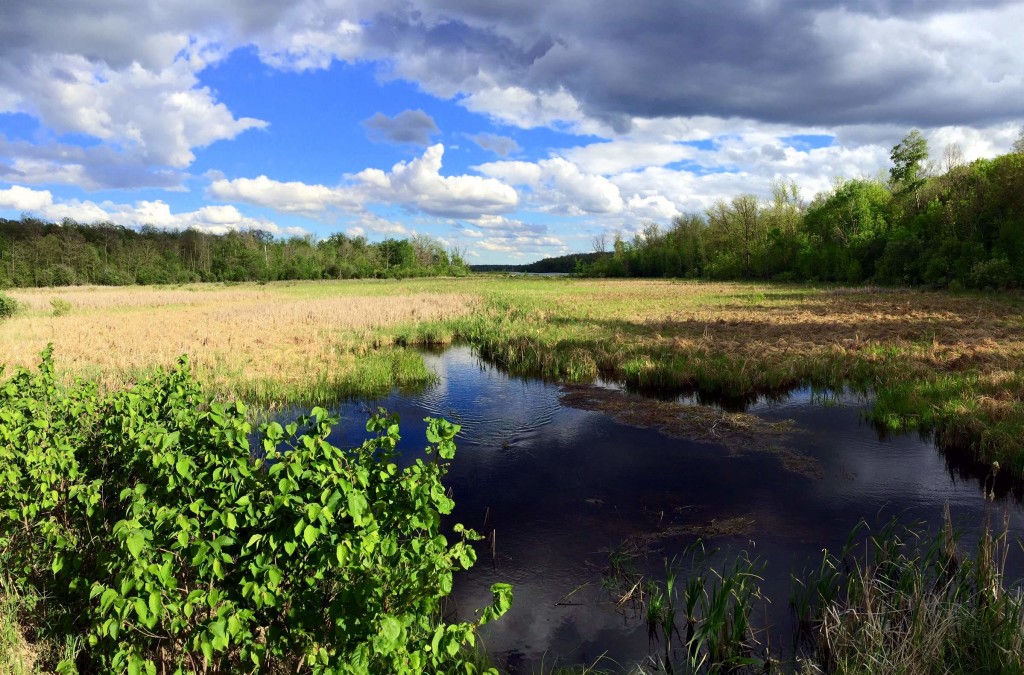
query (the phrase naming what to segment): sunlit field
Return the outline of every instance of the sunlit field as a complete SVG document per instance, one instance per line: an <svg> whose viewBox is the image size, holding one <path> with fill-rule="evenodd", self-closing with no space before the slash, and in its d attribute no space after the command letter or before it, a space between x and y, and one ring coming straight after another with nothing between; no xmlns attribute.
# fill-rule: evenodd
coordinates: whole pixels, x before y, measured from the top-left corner
<svg viewBox="0 0 1024 675"><path fill-rule="evenodd" d="M1024 427L1024 346L1022 305L1018 295L967 295L884 288L847 288L767 284L478 276L464 279L318 282L160 287L38 289L10 291L25 310L0 325L0 343L6 365L31 365L48 342L55 343L58 372L89 375L113 386L188 354L200 378L216 392L266 404L326 401L337 396L377 394L394 385L424 383L430 378L413 346L464 340L510 371L581 383L602 375L641 388L693 391L734 401L809 385L825 388L849 385L876 394L875 420L895 430L922 428L937 431L941 442L974 445L986 460L997 458L1017 466L1016 438ZM65 314L56 317L54 299L66 301Z"/></svg>
<svg viewBox="0 0 1024 675"><path fill-rule="evenodd" d="M386 390L394 384L414 383L429 378L418 356L380 344L376 337L382 330L411 323L448 320L471 311L478 301L474 296L446 292L439 286L427 294L403 287L393 289L385 300L373 283L326 284L198 285L173 288L145 287L112 288L90 287L14 291L9 293L25 306L24 312L0 325L4 362L8 365L30 365L38 360L38 353L51 341L55 347L55 361L60 372L94 377L107 386L117 386L159 366L168 367L187 354L203 382L215 391L259 402L319 401L340 395ZM68 303L63 313L55 310L54 299Z"/></svg>

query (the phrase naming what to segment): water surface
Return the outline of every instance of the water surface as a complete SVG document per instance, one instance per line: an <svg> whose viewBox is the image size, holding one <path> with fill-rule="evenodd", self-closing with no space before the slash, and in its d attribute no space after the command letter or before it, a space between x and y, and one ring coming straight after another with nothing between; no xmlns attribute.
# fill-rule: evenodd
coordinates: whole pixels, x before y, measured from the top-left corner
<svg viewBox="0 0 1024 675"><path fill-rule="evenodd" d="M558 385L510 376L480 361L468 347L457 347L424 357L439 376L438 385L418 394L396 394L374 403L345 403L337 409L345 420L331 440L337 444L358 444L364 436L365 409L378 404L400 413L404 452L413 453L424 446L424 416L443 416L462 425L456 457L446 480L456 502L455 519L494 539L480 544L478 565L457 578L453 597L463 618L490 602L489 585L499 581L513 583L515 598L509 614L483 631L487 649L499 664L514 672L532 672L537 665L590 663L603 654L626 668L642 661L651 649L645 623L626 608L616 606L600 583L612 549L642 551L635 565L650 578L663 578L665 559L678 555L698 538L692 529L726 519L747 524L737 532L704 540L720 562L744 549L764 564L763 592L772 601L760 623L774 626L772 644L784 652L790 633L790 575L820 561L822 549L839 550L851 529L863 518L879 524L893 516L907 522L924 521L937 530L946 503L964 532L964 545L975 542L985 517L1000 521L1007 510L1014 536L1022 534L1022 508L1010 482L1000 482L993 502L983 498L983 471L961 456L940 454L930 441L911 434L884 439L863 417L864 400L850 395L829 396L829 406L807 389L792 393L783 400L756 402L748 410L768 420L793 420L798 431L784 442L789 451L811 458L814 472L789 471L776 453L751 451L668 436L654 429L636 427L598 411L578 410L561 405ZM1018 565L1009 570L1016 578L1024 572Z"/></svg>

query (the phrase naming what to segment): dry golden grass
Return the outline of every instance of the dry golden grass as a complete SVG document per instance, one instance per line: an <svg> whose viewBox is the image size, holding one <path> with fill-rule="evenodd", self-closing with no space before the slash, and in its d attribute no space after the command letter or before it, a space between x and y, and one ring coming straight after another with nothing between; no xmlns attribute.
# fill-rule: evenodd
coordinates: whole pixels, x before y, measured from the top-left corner
<svg viewBox="0 0 1024 675"><path fill-rule="evenodd" d="M515 372L580 383L600 375L636 386L697 391L735 401L811 383L828 388L850 383L878 394L875 420L892 428L940 431L943 443L1001 448L1018 456L1013 470L1024 475L1024 454L1014 451L1024 430L1024 316L1020 295L958 295L913 290L651 280L599 280L474 277L464 279L204 285L169 288L89 288L22 290L9 292L29 310L0 325L0 362L30 365L47 342L55 342L58 368L116 384L156 365L169 365L182 353L190 354L200 377L218 392L237 394L249 401L329 402L341 393L374 395L403 380L397 373L419 371L405 381L423 381L428 377L418 356L390 346L465 339L491 360ZM70 313L53 317L53 297L70 303ZM1007 459L1002 453L981 459Z"/></svg>
<svg viewBox="0 0 1024 675"><path fill-rule="evenodd" d="M925 370L955 372L978 368L995 383L1003 372L1016 370L1024 353L1024 318L1019 307L994 297L962 296L920 291L876 289L824 289L802 286L774 286L758 284L615 280L574 282L561 297L539 292L516 292L511 287L504 304L492 309L491 325L506 319L503 331L508 338L528 337L547 346L576 344L589 347L600 371L607 373L631 355L649 354L656 363L663 355L729 355L759 367L781 361L813 358L874 360L894 349Z"/></svg>
<svg viewBox="0 0 1024 675"><path fill-rule="evenodd" d="M304 297L279 292L280 287L255 285L242 287L189 287L181 289L137 288L80 288L13 291L9 294L29 309L0 325L3 364L27 366L37 363L39 352L51 341L55 346L55 361L59 372L89 375L112 387L155 367L172 365L179 356L187 353L202 380L217 391L258 395L261 383L279 390L301 391L308 382L338 381L354 368L359 353L380 329L406 324L449 319L471 310L477 302L470 296L448 293L416 293L385 298L372 296ZM63 298L72 304L71 312L62 316L51 316L50 298Z"/></svg>

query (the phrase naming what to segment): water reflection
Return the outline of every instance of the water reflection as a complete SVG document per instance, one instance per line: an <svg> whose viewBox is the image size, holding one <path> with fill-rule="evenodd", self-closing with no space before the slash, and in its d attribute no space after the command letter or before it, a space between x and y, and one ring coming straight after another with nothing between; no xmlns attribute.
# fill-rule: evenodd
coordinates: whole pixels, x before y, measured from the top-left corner
<svg viewBox="0 0 1024 675"><path fill-rule="evenodd" d="M750 526L708 541L720 560L743 548L766 564L763 591L773 602L764 621L775 626L773 641L789 632L790 573L819 562L822 548L841 548L850 529L862 518L928 522L937 529L946 502L970 545L986 515L1000 521L1008 508L1013 535L1021 535L1020 486L1000 476L994 503L984 500L981 485L986 470L963 455L938 453L929 439L908 435L886 438L863 419L863 398L852 393L832 394L823 406L821 395L807 390L791 392L780 400L747 401L747 409L769 420L791 419L802 431L787 440L790 450L812 457L822 467L818 478L788 471L778 457L766 452L733 452L717 444L669 437L653 429L636 428L603 413L563 407L559 387L535 380L511 377L479 361L467 347L425 356L440 383L424 392L396 394L377 403L401 414L404 452L412 453L423 444L423 416L444 416L463 425L458 452L447 481L456 502L455 519L496 538L496 556L482 546L477 567L457 579L453 600L467 612L490 602L489 585L501 580L515 585L513 609L483 633L488 650L506 667L530 673L538 663L589 663L603 653L625 667L642 662L649 648L646 625L619 612L599 583L610 551L639 536L648 544L646 557L638 561L640 573L657 576L664 571L664 560L680 553L698 536L693 532L713 520L739 517ZM349 403L338 407L346 421L331 442L350 445L362 441L365 404Z"/></svg>

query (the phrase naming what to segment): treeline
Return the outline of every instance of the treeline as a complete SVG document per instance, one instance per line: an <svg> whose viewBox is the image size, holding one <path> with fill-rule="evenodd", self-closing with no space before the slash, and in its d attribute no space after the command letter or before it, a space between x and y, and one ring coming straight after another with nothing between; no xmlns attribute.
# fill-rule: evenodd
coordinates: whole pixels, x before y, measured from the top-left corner
<svg viewBox="0 0 1024 675"><path fill-rule="evenodd" d="M26 217L19 220L0 219L0 287L62 286L80 284L118 285L176 283L199 281L263 281L297 279L391 278L468 274L468 267L457 252L448 251L426 235L371 243L363 237L349 237L340 233L319 241L310 237L274 238L272 234L260 230L234 231L219 236L194 230L172 231L145 226L137 230L110 223L82 224L66 218L60 225Z"/></svg>
<svg viewBox="0 0 1024 675"><path fill-rule="evenodd" d="M594 252L596 253L576 253L555 257L547 258L528 264L521 265L501 264L482 264L469 266L472 272L511 272L545 274L570 273L575 273L583 266L589 265L603 258L608 257L608 253Z"/></svg>
<svg viewBox="0 0 1024 675"><path fill-rule="evenodd" d="M610 248L610 255L580 267L580 273L597 276L639 276L741 279L805 280L852 283L924 284L936 287L1013 288L1024 286L1024 132L1011 154L965 163L957 146L947 147L940 168L928 163L927 141L915 129L893 148L889 180L858 179L837 181L833 188L805 204L794 184L774 183L770 201L746 194L720 201L704 213L678 216L667 230L652 223L633 239L595 240L595 250Z"/></svg>

